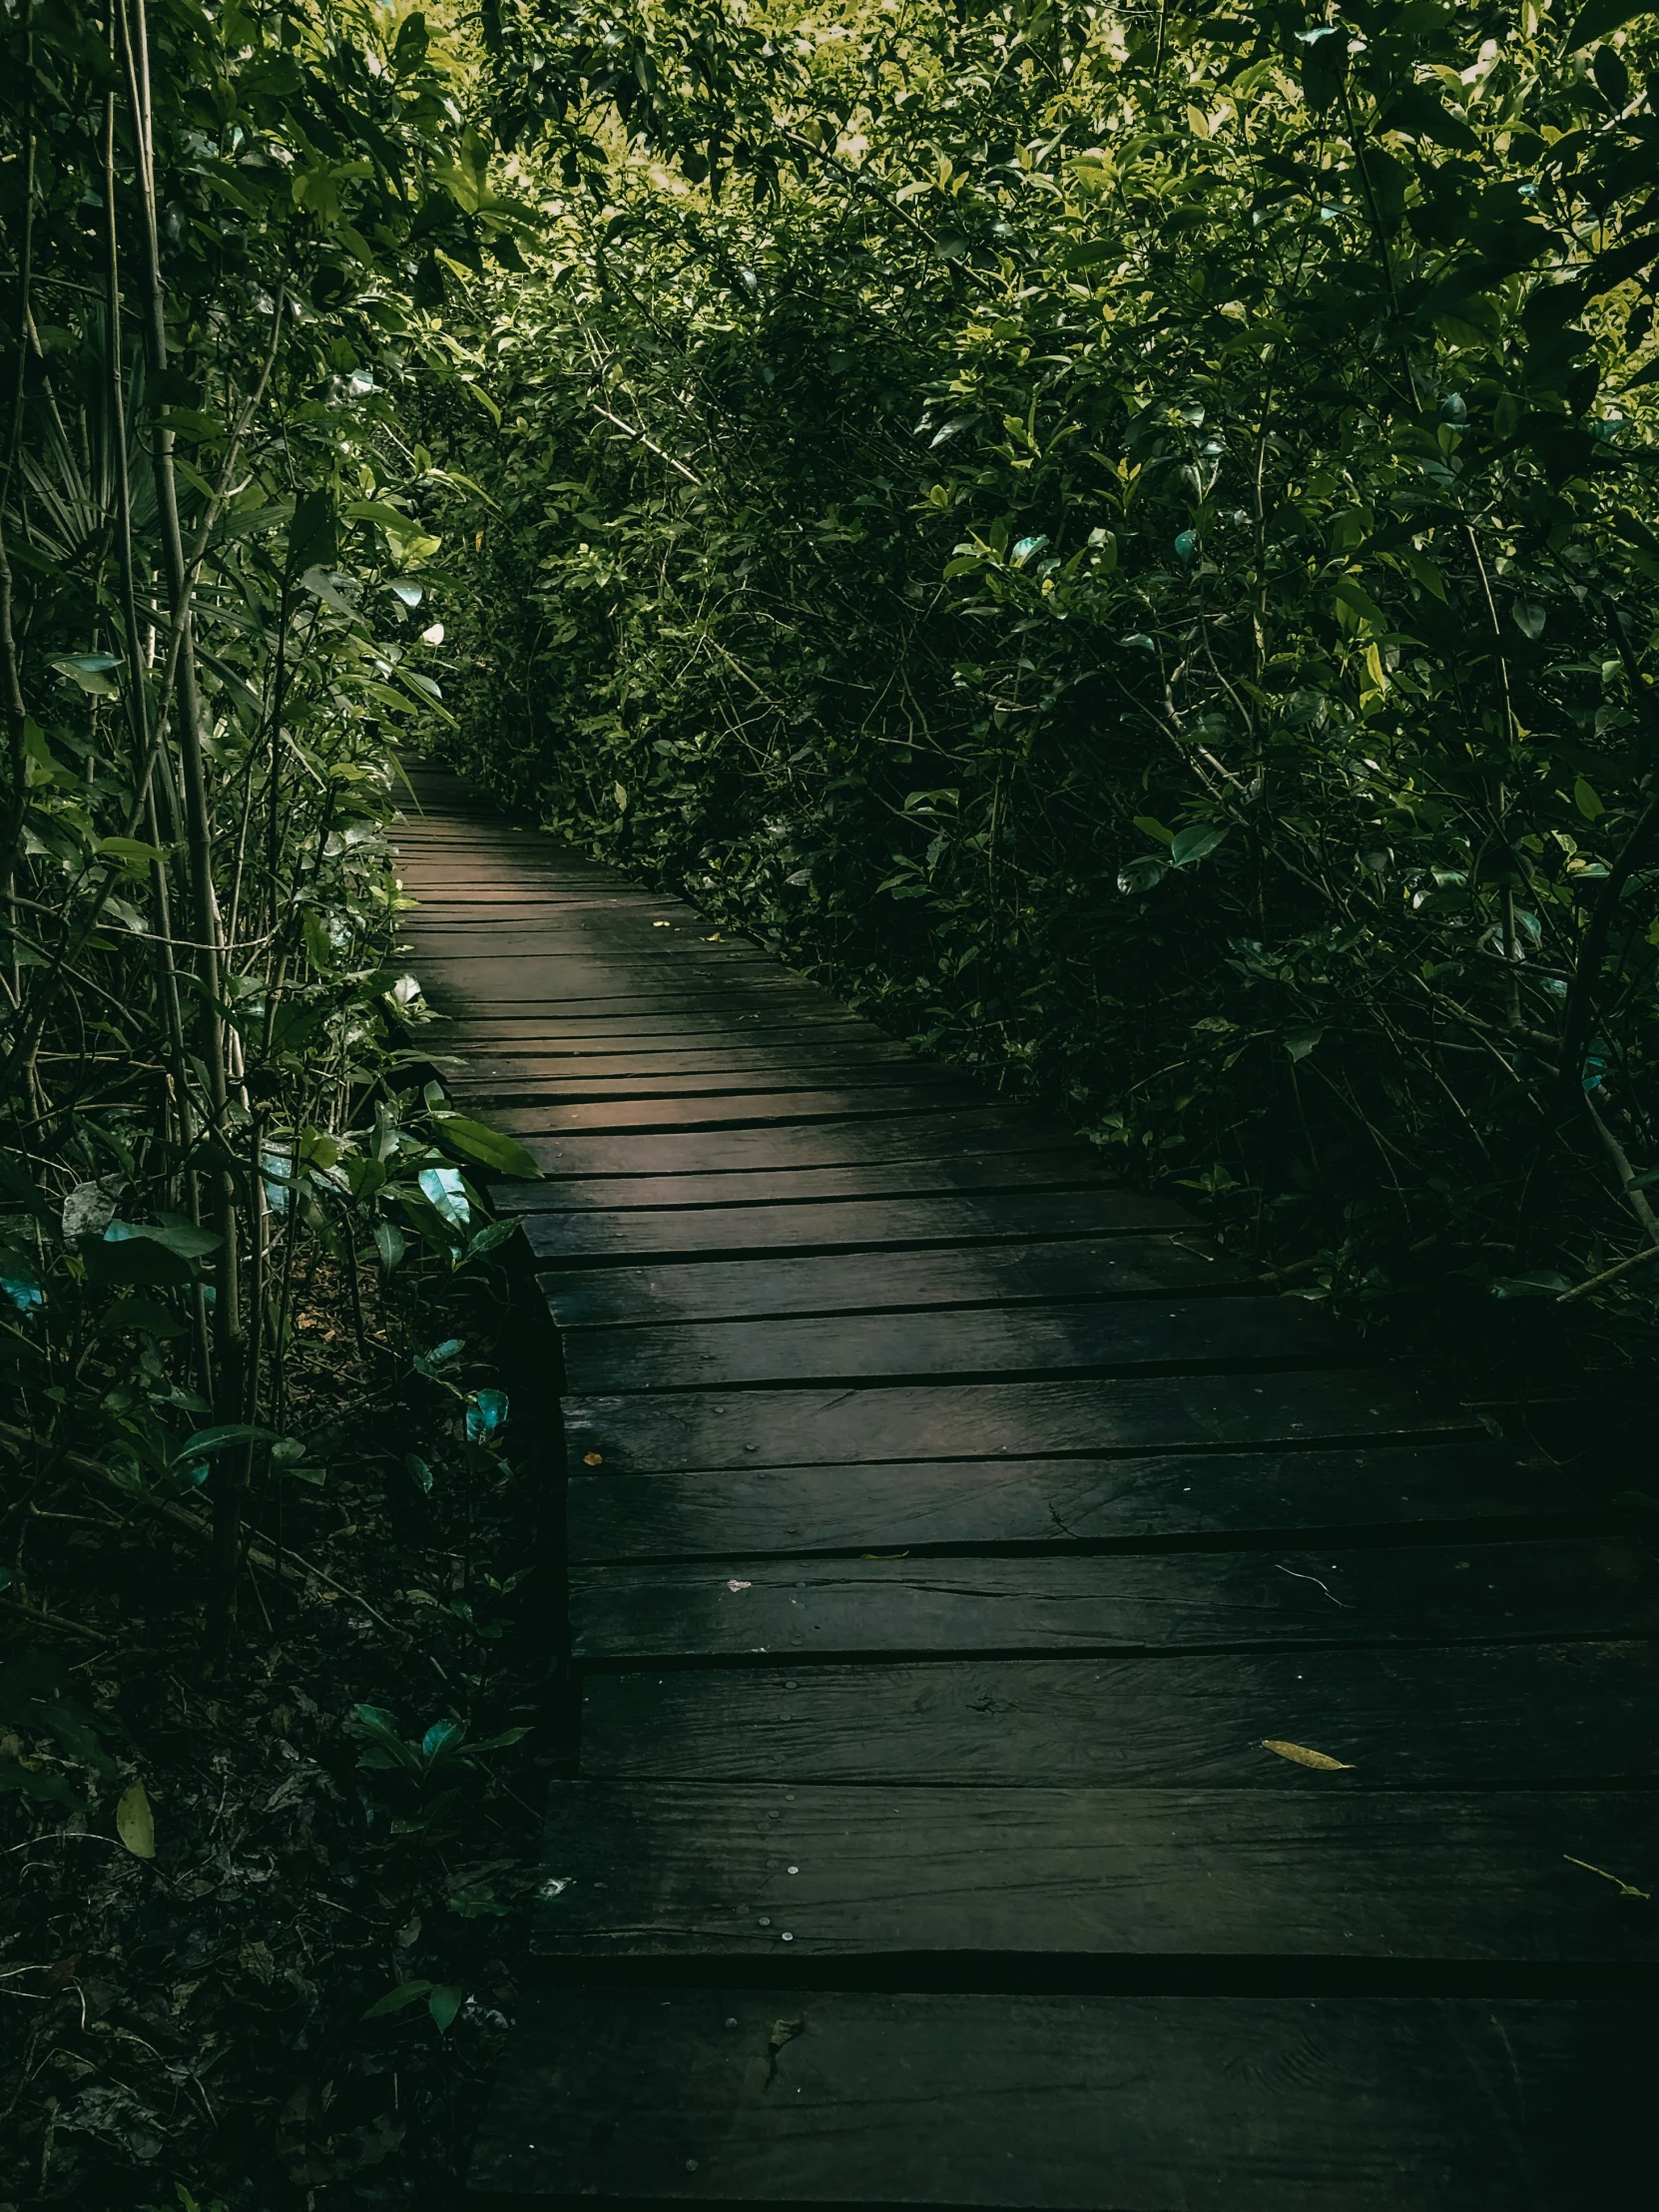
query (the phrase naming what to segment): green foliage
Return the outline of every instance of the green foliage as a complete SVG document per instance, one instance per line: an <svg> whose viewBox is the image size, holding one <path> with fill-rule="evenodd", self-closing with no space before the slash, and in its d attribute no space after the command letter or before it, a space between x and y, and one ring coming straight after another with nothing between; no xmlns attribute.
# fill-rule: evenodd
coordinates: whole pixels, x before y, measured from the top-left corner
<svg viewBox="0 0 1659 2212"><path fill-rule="evenodd" d="M715 916L740 918L901 1027L1056 1097L1139 1170L1198 1190L1260 1250L1300 1260L1313 1287L1382 1299L1434 1269L1514 1295L1597 1269L1654 1219L1632 1183L1652 1158L1659 864L1655 640L1653 97L1659 54L1651 18L1586 9L1569 37L1530 0L1121 15L1093 7L892 4L829 22L696 6L497 10L489 36L492 94L517 193L543 217L529 275L477 284L466 367L490 413L433 393L428 436L488 497L456 491L449 510L471 555L445 606L462 693L455 757L600 853L682 885Z"/></svg>
<svg viewBox="0 0 1659 2212"><path fill-rule="evenodd" d="M391 961L401 899L383 832L398 792L391 750L445 721L426 613L443 543L429 520L447 481L399 426L410 379L453 372L429 306L516 219L483 188L484 145L462 115L465 57L405 8L123 0L104 13L44 0L0 17L0 186L9 252L0 278L0 695L7 745L0 850L0 1366L25 1444L49 1471L73 1448L133 1501L162 1506L205 1487L216 1528L215 1638L223 1640L235 1600L243 1503L252 1479L319 1478L287 1424L283 1368L300 1250L334 1263L356 1291L360 1258L453 1271L501 1242L451 1160L534 1173L510 1143L415 1096L419 987Z"/></svg>

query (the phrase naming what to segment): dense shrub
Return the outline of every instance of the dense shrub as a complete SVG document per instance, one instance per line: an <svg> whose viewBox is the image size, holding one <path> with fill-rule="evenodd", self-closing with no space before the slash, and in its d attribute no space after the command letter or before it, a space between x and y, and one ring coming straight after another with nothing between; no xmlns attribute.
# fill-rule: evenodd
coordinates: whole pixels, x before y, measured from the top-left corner
<svg viewBox="0 0 1659 2212"><path fill-rule="evenodd" d="M471 502L460 661L471 673L456 757L566 833L744 920L902 1028L1061 1099L1107 1144L1213 1196L1236 1225L1319 1281L1381 1297L1430 1272L1461 1269L1507 1293L1563 1288L1650 1234L1640 1175L1652 1159L1656 843L1652 478L1653 25L1594 5L1571 27L1534 6L1414 0L1346 11L876 6L830 23L728 9L503 10L492 31L495 100L544 230L529 274L476 288L475 403L437 415L487 499Z"/></svg>

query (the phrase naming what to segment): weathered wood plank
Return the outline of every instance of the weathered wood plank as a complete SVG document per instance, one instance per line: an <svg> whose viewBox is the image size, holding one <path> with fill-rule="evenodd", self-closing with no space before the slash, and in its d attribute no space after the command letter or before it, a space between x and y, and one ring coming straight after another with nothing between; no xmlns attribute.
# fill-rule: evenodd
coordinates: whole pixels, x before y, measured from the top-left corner
<svg viewBox="0 0 1659 2212"><path fill-rule="evenodd" d="M1266 1377L1130 1378L1124 1380L740 1391L716 1401L708 1392L599 1398L566 1406L565 1432L573 1463L594 1451L615 1471L644 1473L738 1466L749 1456L766 1466L860 1463L876 1460L1015 1456L1348 1441L1367 1442L1474 1428L1467 1416L1429 1396L1409 1375L1379 1369Z"/></svg>
<svg viewBox="0 0 1659 2212"><path fill-rule="evenodd" d="M495 1195L502 1209L527 1215L524 1232L542 1265L684 1260L721 1256L889 1252L1025 1242L1031 1238L1100 1237L1154 1230L1197 1231L1192 1215L1168 1199L1120 1189L1098 1169L1083 1187L1046 1188L1034 1178L1015 1190L965 1190L941 1180L936 1195L838 1196L815 1178L853 1178L868 1189L868 1170L809 1171L810 1188L785 1203L718 1204L719 1195L745 1196L723 1181L701 1205L684 1203L695 1194L669 1180L668 1201L654 1208L609 1210L599 1184L598 1211L576 1216L567 1212L571 1185L519 1185L516 1198L504 1187ZM992 1172L999 1175L1018 1162L1018 1156L998 1156ZM960 1174L964 1163L931 1164L943 1176Z"/></svg>
<svg viewBox="0 0 1659 2212"><path fill-rule="evenodd" d="M532 1944L541 1955L562 1958L736 1958L776 1952L788 1936L792 1959L952 1952L1126 1956L1631 1962L1659 1960L1659 1917L1621 1906L1615 1886L1568 1862L1578 1857L1645 1888L1659 1887L1652 1798L1644 1792L1289 1792L1285 1790L870 1787L866 1786L566 1782L553 1786Z"/></svg>
<svg viewBox="0 0 1659 2212"><path fill-rule="evenodd" d="M602 1135L809 1127L842 1121L883 1122L899 1116L944 1116L985 1106L987 1096L963 1084L917 1084L892 1080L890 1073L849 1089L796 1087L775 1092L751 1089L714 1095L699 1091L679 1091L667 1097L643 1096L630 1087L620 1098L603 1101L571 1102L539 1095L530 1101L502 1105L493 1118L498 1126L520 1138L589 1133ZM886 1133L890 1142L901 1133Z"/></svg>
<svg viewBox="0 0 1659 2212"><path fill-rule="evenodd" d="M465 1036L469 1050L494 1053L581 1050L671 1050L692 1046L761 1045L793 1051L798 1043L813 1048L861 1041L888 1043L883 1033L848 1016L799 1008L775 1016L762 1011L711 1010L678 1000L671 1007L648 1016L634 1013L559 1013L550 1009L479 1011L448 1017L450 1037Z"/></svg>
<svg viewBox="0 0 1659 2212"><path fill-rule="evenodd" d="M902 1201L956 1194L1034 1192L1085 1195L1117 1189L1096 1154L1080 1148L1042 1152L992 1152L982 1156L905 1158L845 1165L773 1169L597 1175L491 1186L491 1198L498 1211L546 1215L592 1210L682 1210L689 1226L692 1211L719 1212L729 1224L738 1212L783 1211L802 1205L845 1199L891 1199L895 1215ZM1140 1220L1149 1224L1180 1223L1191 1218L1167 1201L1147 1200ZM617 1257L633 1256L627 1247L618 1245Z"/></svg>
<svg viewBox="0 0 1659 2212"><path fill-rule="evenodd" d="M1240 1787L1294 1790L1640 1786L1659 1773L1659 1645L1630 1641L1302 1650L1201 1655L962 1661L588 1672L584 1689L580 1763L587 1778L772 1782ZM1349 1773L1318 1772L1264 1749L1265 1737L1313 1748L1353 1765Z"/></svg>
<svg viewBox="0 0 1659 2212"><path fill-rule="evenodd" d="M558 1325L567 1331L599 1325L726 1321L748 1317L924 1310L944 1306L994 1305L1008 1309L1064 1297L1125 1298L1152 1291L1221 1291L1250 1283L1251 1271L1191 1238L1126 1236L933 1250L823 1254L810 1258L779 1258L543 1273L539 1286Z"/></svg>
<svg viewBox="0 0 1659 2212"><path fill-rule="evenodd" d="M571 1329L563 1343L567 1387L581 1393L675 1390L692 1387L956 1377L965 1382L1018 1375L1129 1374L1161 1369L1189 1373L1212 1365L1313 1363L1352 1366L1357 1349L1350 1331L1298 1301L1240 1295L1193 1301L1078 1301L1007 1308L992 1306Z"/></svg>
<svg viewBox="0 0 1659 2212"><path fill-rule="evenodd" d="M982 2207L1041 2212L1639 2212L1650 2188L1649 2070L1659 2011L1647 2000L976 1995L559 1988L528 2001L475 2151L470 2184L479 2201Z"/></svg>
<svg viewBox="0 0 1659 2212"><path fill-rule="evenodd" d="M453 1095L524 1104L614 1099L743 1098L801 1090L805 1086L836 1089L953 1084L955 1078L922 1064L879 1054L865 1045L825 1052L802 1049L787 1057L729 1049L724 1052L581 1052L508 1057L480 1054L446 1075L446 1086Z"/></svg>
<svg viewBox="0 0 1659 2212"><path fill-rule="evenodd" d="M571 1573L572 1648L580 1658L612 1661L803 1654L1188 1650L1297 1644L1343 1645L1639 1636L1659 1632L1659 1566L1627 1540L1577 1538L1381 1548L1196 1551L1076 1556L760 1560L582 1565Z"/></svg>
<svg viewBox="0 0 1659 2212"><path fill-rule="evenodd" d="M618 1134L523 1135L524 1147L547 1175L578 1177L613 1175L690 1175L957 1158L977 1163L987 1154L1063 1152L1087 1160L1091 1155L1063 1126L1042 1123L1021 1107L987 1107L954 1111L922 1111L896 1116L796 1123L762 1129L695 1132L656 1131Z"/></svg>
<svg viewBox="0 0 1659 2212"><path fill-rule="evenodd" d="M1433 1532L1436 1526L1571 1515L1582 1510L1585 1499L1560 1473L1485 1438L1462 1443L1140 1458L916 1462L676 1474L573 1473L567 1492L568 1542L576 1560L787 1555L915 1547L1138 1545L1171 1539L1319 1529Z"/></svg>

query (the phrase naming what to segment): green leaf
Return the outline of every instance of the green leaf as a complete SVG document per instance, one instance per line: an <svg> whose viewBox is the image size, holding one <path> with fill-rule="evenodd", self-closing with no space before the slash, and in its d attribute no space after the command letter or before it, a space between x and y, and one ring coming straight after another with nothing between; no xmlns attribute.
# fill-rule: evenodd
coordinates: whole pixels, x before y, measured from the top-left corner
<svg viewBox="0 0 1659 2212"><path fill-rule="evenodd" d="M1595 821L1605 812L1604 804L1586 779L1581 776L1574 782L1573 798L1576 808L1586 820Z"/></svg>
<svg viewBox="0 0 1659 2212"><path fill-rule="evenodd" d="M541 1179L543 1173L531 1156L512 1138L472 1119L450 1115L436 1121L435 1132L440 1144L499 1173L523 1179Z"/></svg>
<svg viewBox="0 0 1659 2212"><path fill-rule="evenodd" d="M235 1444L263 1442L275 1443L279 1440L276 1432L259 1425L239 1422L220 1425L195 1432L183 1444L176 1456L177 1463L206 1458L220 1450Z"/></svg>
<svg viewBox="0 0 1659 2212"><path fill-rule="evenodd" d="M429 2013L440 2035L446 2033L460 2010L464 1997L463 1989L459 1985L439 1984L432 1987L428 1999Z"/></svg>
<svg viewBox="0 0 1659 2212"><path fill-rule="evenodd" d="M122 1795L117 1805L115 1816L117 1835L129 1853L142 1860L152 1860L156 1855L154 1817L142 1782L134 1781Z"/></svg>
<svg viewBox="0 0 1659 2212"><path fill-rule="evenodd" d="M398 1984L367 2008L362 2015L365 2020L396 2015L406 2010L433 1991L434 1984L427 1978L414 1978Z"/></svg>
<svg viewBox="0 0 1659 2212"><path fill-rule="evenodd" d="M1648 5L1630 6L1623 0L1588 0L1568 32L1563 52L1569 54L1596 40L1607 36L1639 16L1651 14L1654 10Z"/></svg>
<svg viewBox="0 0 1659 2212"><path fill-rule="evenodd" d="M1286 1049L1294 1063L1309 1056L1321 1042L1325 1033L1323 1026L1313 1026L1303 1028L1286 1036Z"/></svg>
<svg viewBox="0 0 1659 2212"><path fill-rule="evenodd" d="M1175 833L1154 818L1144 815L1133 817L1135 827L1167 846L1172 846L1175 842Z"/></svg>
<svg viewBox="0 0 1659 2212"><path fill-rule="evenodd" d="M1230 825L1202 824L1189 827L1174 837L1170 850L1171 863L1177 867L1189 865L1208 856L1223 842L1229 832Z"/></svg>

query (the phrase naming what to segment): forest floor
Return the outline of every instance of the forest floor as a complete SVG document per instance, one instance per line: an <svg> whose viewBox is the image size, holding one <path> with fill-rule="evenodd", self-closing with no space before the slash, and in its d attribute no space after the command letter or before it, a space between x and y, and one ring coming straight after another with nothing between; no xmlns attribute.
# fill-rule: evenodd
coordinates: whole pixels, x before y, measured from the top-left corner
<svg viewBox="0 0 1659 2212"><path fill-rule="evenodd" d="M500 1455L466 1445L464 1393L495 1385L505 1308L500 1273L375 1305L369 1270L360 1343L340 1271L318 1271L288 1356L295 1431L327 1468L319 1487L288 1480L279 1513L265 1499L232 1659L205 1665L201 1627L207 1545L187 1522L135 1507L86 1465L32 1467L14 1439L0 1482L23 1568L0 1602L0 1735L38 1777L62 1776L61 1803L0 1798L0 2212L46 2204L263 2212L453 2203L493 2060L511 2023L550 1751L545 1731L557 1654L534 1629L537 1466L514 1468L514 1427ZM153 1857L133 1802L137 1782L153 1819Z"/></svg>

